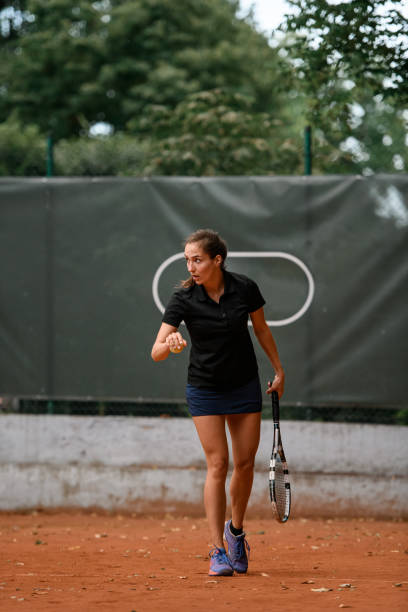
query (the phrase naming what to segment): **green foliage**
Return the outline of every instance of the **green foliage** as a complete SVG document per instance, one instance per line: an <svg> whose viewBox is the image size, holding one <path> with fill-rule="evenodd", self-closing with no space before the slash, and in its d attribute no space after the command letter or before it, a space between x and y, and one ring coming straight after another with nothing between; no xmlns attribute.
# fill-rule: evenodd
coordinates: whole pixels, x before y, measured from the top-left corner
<svg viewBox="0 0 408 612"><path fill-rule="evenodd" d="M140 176L144 167L146 154L146 145L141 144L133 137L119 133L109 137L103 137L93 138L85 137L57 142L54 148L54 173L58 176L97 176L108 175L131 176ZM36 126L31 125L23 126L13 115L8 121L0 124L0 176L44 176L46 169L46 138L41 134Z"/></svg>
<svg viewBox="0 0 408 612"><path fill-rule="evenodd" d="M236 91L252 97L257 111L280 107L277 83L278 58L276 51L269 47L265 38L244 21L235 17L238 3L231 0L177 0L108 0L96 2L79 0L28 0L22 24L3 37L0 49L0 80L5 84L0 91L0 112L5 118L13 108L24 122L37 124L44 133L52 132L55 139L81 135L96 121L107 121L117 130L125 130L128 122L143 116L146 106L160 104L171 110L191 93L228 85Z"/></svg>
<svg viewBox="0 0 408 612"><path fill-rule="evenodd" d="M235 13L239 3L226 0L208 0L201 2L194 0L133 0L115 3L110 14L111 19L107 26L106 47L106 60L102 69L100 82L105 91L109 90L116 101L115 111L117 118L107 114L107 120L115 125L124 126L127 122L143 115L147 106L158 104L172 109L189 94L218 87L231 87L235 92L250 95L254 100L258 111L264 111L278 104L277 87L278 54L268 46L266 39L245 22L236 18Z"/></svg>
<svg viewBox="0 0 408 612"><path fill-rule="evenodd" d="M408 409L406 408L399 410L396 416L396 420L399 425L403 425L408 426Z"/></svg>
<svg viewBox="0 0 408 612"><path fill-rule="evenodd" d="M141 144L134 138L121 134L117 134L113 136L92 138L85 137L58 142L55 148L55 174L62 176L99 176L108 175L131 176L140 176L142 172L146 147Z"/></svg>
<svg viewBox="0 0 408 612"><path fill-rule="evenodd" d="M302 60L302 71L309 90L317 93L322 85L328 87L333 80L342 79L351 79L355 84L368 89L375 95L382 95L396 97L402 102L408 102L408 83L406 77L408 70L407 44L408 40L408 22L398 10L403 4L402 0L361 0L345 1L334 4L325 0L288 0L289 4L298 9L298 15L287 17L284 31L297 34L292 41L292 55Z"/></svg>
<svg viewBox="0 0 408 612"><path fill-rule="evenodd" d="M357 0L332 3L325 0L287 0L297 10L295 15L288 16L282 28L287 35L281 50L293 66L294 78L292 86L304 95L306 120L315 128L314 151L314 167L317 172L349 172L362 173L403 171L407 166L407 119L403 114L408 102L408 55L406 51L408 42L408 23L398 10L403 3L399 0Z"/></svg>
<svg viewBox="0 0 408 612"><path fill-rule="evenodd" d="M293 144L289 142L277 149L273 144L278 127L267 114L253 111L250 100L238 94L216 89L188 96L172 111L160 106L152 107L144 120L138 123L138 128L149 132L153 139L153 154L149 163L145 168L145 174L180 175L231 175L289 173L299 166L299 152Z"/></svg>
<svg viewBox="0 0 408 612"><path fill-rule="evenodd" d="M0 5L0 141L11 143L2 149L0 174L43 174L46 135L51 134L56 142L56 173L68 175L99 174L298 174L303 172L303 129L308 122L313 126L313 173L361 173L406 171L408 164L408 58L407 49L408 24L399 11L401 0L359 0L336 2L325 0L288 0L297 13L288 17L282 28L286 35L280 46L272 45L246 20L236 18L238 0L74 0L7 0ZM100 120L111 124L115 135L105 139L88 139L89 128Z"/></svg>
<svg viewBox="0 0 408 612"><path fill-rule="evenodd" d="M0 176L27 176L45 174L46 146L46 140L41 136L37 127L33 125L29 125L23 126L13 115L8 121L0 124Z"/></svg>
<svg viewBox="0 0 408 612"><path fill-rule="evenodd" d="M97 74L103 53L103 43L100 33L100 16L91 3L85 0L77 0L74 5L66 0L30 0L26 5L26 12L21 16L23 20L19 28L10 30L10 36L6 36L0 48L0 81L4 84L0 91L0 116L5 118L13 109L24 124L35 123L43 133L52 133L55 139L70 134L77 134L88 125L87 115L97 101L86 91L86 86L92 74Z"/></svg>

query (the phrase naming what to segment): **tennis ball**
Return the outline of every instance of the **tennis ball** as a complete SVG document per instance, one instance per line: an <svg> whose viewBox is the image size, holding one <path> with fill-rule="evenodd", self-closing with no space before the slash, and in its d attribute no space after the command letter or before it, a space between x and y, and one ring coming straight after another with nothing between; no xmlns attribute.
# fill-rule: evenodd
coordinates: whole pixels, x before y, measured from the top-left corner
<svg viewBox="0 0 408 612"><path fill-rule="evenodd" d="M178 347L170 347L170 351L175 354L182 352L185 347L184 344L183 344Z"/></svg>

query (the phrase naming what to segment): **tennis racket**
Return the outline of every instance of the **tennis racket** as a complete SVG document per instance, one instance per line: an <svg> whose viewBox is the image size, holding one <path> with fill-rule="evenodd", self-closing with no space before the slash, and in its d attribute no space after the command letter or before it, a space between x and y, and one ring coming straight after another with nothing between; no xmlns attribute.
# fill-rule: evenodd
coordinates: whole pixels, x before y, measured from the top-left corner
<svg viewBox="0 0 408 612"><path fill-rule="evenodd" d="M274 515L277 521L281 522L285 522L289 519L291 500L291 491L289 479L289 473L283 448L280 430L279 417L279 397L277 391L271 392L272 406L272 411L274 424L274 428L272 452L270 462L269 480L270 498Z"/></svg>

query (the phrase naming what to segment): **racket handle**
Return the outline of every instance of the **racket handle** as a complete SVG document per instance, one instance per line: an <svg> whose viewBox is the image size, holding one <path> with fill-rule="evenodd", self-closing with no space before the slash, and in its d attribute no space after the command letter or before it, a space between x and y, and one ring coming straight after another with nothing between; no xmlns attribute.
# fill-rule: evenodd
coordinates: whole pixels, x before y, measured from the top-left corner
<svg viewBox="0 0 408 612"><path fill-rule="evenodd" d="M272 391L271 395L273 419L274 423L279 423L279 396L277 392L278 391Z"/></svg>

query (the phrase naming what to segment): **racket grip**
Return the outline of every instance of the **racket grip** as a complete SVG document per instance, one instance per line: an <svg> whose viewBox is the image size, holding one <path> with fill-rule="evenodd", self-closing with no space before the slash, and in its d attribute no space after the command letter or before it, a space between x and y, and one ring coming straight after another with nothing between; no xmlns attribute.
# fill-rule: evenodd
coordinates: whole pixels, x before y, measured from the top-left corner
<svg viewBox="0 0 408 612"><path fill-rule="evenodd" d="M274 423L279 423L279 396L277 392L278 391L272 391L271 395L273 419Z"/></svg>

